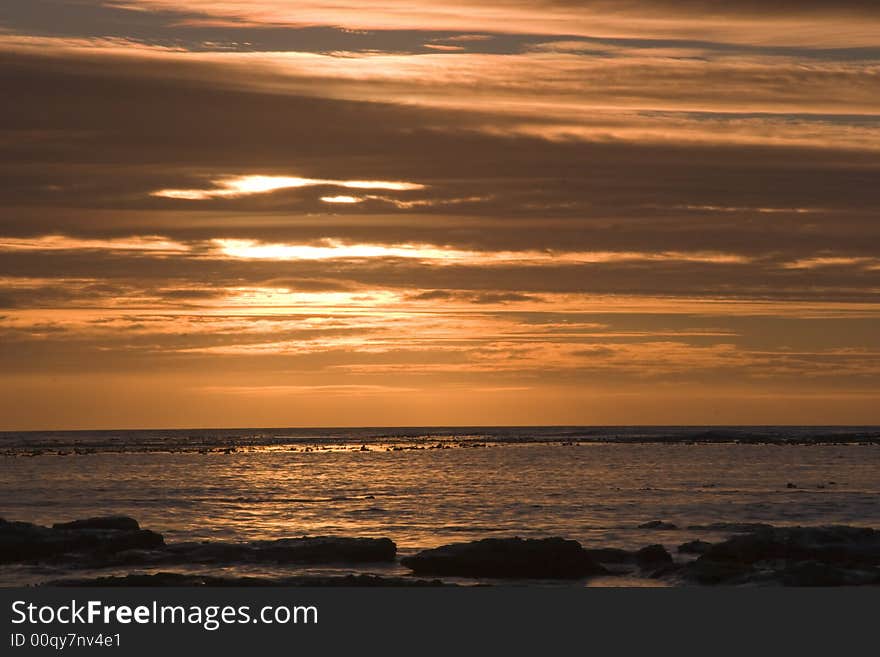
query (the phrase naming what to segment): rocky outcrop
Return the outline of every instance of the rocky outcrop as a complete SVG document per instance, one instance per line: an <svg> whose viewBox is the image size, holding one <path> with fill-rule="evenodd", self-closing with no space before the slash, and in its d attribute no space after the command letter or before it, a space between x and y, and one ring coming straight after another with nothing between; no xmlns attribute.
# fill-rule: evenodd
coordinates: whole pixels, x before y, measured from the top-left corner
<svg viewBox="0 0 880 657"><path fill-rule="evenodd" d="M634 553L618 548L584 548L587 555L600 564L626 564L633 563L635 559Z"/></svg>
<svg viewBox="0 0 880 657"><path fill-rule="evenodd" d="M751 564L762 561L775 560L802 561L807 560L830 563L876 565L880 564L880 533L872 529L841 526L811 528L807 527L771 528L732 537L711 547L703 555L707 560L720 561L732 561Z"/></svg>
<svg viewBox="0 0 880 657"><path fill-rule="evenodd" d="M667 522L659 520L655 520L648 522L638 525L638 529L670 530L677 530L677 525Z"/></svg>
<svg viewBox="0 0 880 657"><path fill-rule="evenodd" d="M699 555L689 562L686 557L676 563L664 546L655 543L635 552L614 548L585 548L576 541L559 538L532 539L506 538L451 544L406 557L400 561L417 575L514 579L574 579L603 574L631 574L709 585L841 586L880 585L880 530L845 526L776 528L759 523L715 523L698 528L730 533L727 539L716 543L696 540L678 545L678 553ZM116 572L213 568L220 574L237 565L282 564L365 564L395 561L397 548L389 538L329 537L305 537L237 543L221 542L189 542L166 545L161 535L141 528L135 519L124 516L106 516L56 524L51 527L0 519L0 563L27 563L72 569L114 568ZM365 586L432 585L409 578L386 578L370 575L322 577L308 576L269 578L160 572L95 579L58 581L55 585L152 586Z"/></svg>
<svg viewBox="0 0 880 657"><path fill-rule="evenodd" d="M136 521L130 518L115 517L105 519L97 518L71 523L63 523L50 528L23 522L10 522L0 519L0 563L36 561L61 557L68 554L79 554L106 555L134 549L153 549L164 545L163 537L158 533L140 529Z"/></svg>
<svg viewBox="0 0 880 657"><path fill-rule="evenodd" d="M755 568L748 564L721 561L717 562L701 558L685 565L676 573L686 580L705 585L733 584L742 582L757 572Z"/></svg>
<svg viewBox="0 0 880 657"><path fill-rule="evenodd" d="M635 553L635 560L641 569L654 569L669 565L673 563L673 559L667 550L661 545L655 544L642 548Z"/></svg>
<svg viewBox="0 0 880 657"><path fill-rule="evenodd" d="M772 584L788 586L850 586L880 583L880 533L872 529L841 526L813 527L764 528L751 533L734 536L720 543L712 545L696 560L682 567L680 574L686 579L703 584Z"/></svg>
<svg viewBox="0 0 880 657"><path fill-rule="evenodd" d="M677 552L685 554L703 554L712 547L712 544L708 542L700 540L696 540L680 544L677 548Z"/></svg>
<svg viewBox="0 0 880 657"><path fill-rule="evenodd" d="M240 563L310 564L327 563L359 563L390 562L396 558L396 544L388 538L323 537L301 537L246 543L211 542L187 542L168 545L164 549L156 551L134 551L117 555L105 565L122 566L161 566L177 564L191 564L218 565Z"/></svg>
<svg viewBox="0 0 880 657"><path fill-rule="evenodd" d="M136 531L140 529L138 521L130 517L124 516L103 516L71 521L63 523L56 523L51 526L56 530L107 530L130 531Z"/></svg>
<svg viewBox="0 0 880 657"><path fill-rule="evenodd" d="M338 576L301 576L274 578L254 577L227 577L169 572L161 572L149 574L132 574L121 576L56 580L43 585L53 587L426 587L453 586L439 581L397 577L384 577L366 574Z"/></svg>
<svg viewBox="0 0 880 657"><path fill-rule="evenodd" d="M55 524L50 528L22 522L0 521L0 563L68 560L79 567L160 566L171 564L199 564L270 563L291 564L391 562L396 558L396 544L388 538L322 537L289 538L248 543L194 542L166 545L161 535L140 528L136 520L121 515Z"/></svg>
<svg viewBox="0 0 880 657"><path fill-rule="evenodd" d="M773 528L771 525L763 523L756 523L718 522L701 525L692 525L688 526L688 530L703 531L711 531L735 533L749 533Z"/></svg>
<svg viewBox="0 0 880 657"><path fill-rule="evenodd" d="M424 551L401 560L402 564L413 570L417 574L493 578L574 579L608 572L576 541L559 538L531 539L514 538L500 539L491 538L467 543L456 543Z"/></svg>
<svg viewBox="0 0 880 657"><path fill-rule="evenodd" d="M784 586L811 587L826 587L880 585L880 568L854 568L837 566L832 564L809 561L792 564L775 573L774 578Z"/></svg>
<svg viewBox="0 0 880 657"><path fill-rule="evenodd" d="M271 561L281 563L384 562L393 561L396 556L396 544L388 538L310 537L272 540L253 543L253 554L258 561Z"/></svg>

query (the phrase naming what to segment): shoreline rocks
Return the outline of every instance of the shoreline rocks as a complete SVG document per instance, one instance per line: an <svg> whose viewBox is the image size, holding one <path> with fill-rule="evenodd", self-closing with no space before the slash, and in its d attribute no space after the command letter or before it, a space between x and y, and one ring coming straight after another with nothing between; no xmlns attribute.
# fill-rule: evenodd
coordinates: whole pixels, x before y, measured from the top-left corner
<svg viewBox="0 0 880 657"><path fill-rule="evenodd" d="M880 584L880 532L872 529L843 526L803 527L766 528L746 534L739 534L707 548L698 559L682 567L679 574L686 579L703 584L774 584L786 586L845 586Z"/></svg>
<svg viewBox="0 0 880 657"><path fill-rule="evenodd" d="M673 564L673 558L663 545L655 544L640 549L634 555L635 561L642 570L655 569Z"/></svg>
<svg viewBox="0 0 880 657"><path fill-rule="evenodd" d="M95 517L67 522L53 524L51 529L58 530L90 530L88 529L103 530L136 531L140 529L138 521L130 517L124 516L105 516L101 517Z"/></svg>
<svg viewBox="0 0 880 657"><path fill-rule="evenodd" d="M63 555L85 553L93 555L108 555L128 550L161 548L165 545L163 537L156 532L141 529L134 519L119 516L110 518L96 518L70 523L61 523L50 528L24 522L10 522L0 518L0 563L29 562L62 557Z"/></svg>
<svg viewBox="0 0 880 657"><path fill-rule="evenodd" d="M10 522L0 518L0 563L69 562L75 567L90 568L130 566L153 566L169 564L205 564L262 563L293 564L394 562L397 550L396 544L387 538L331 537L326 536L291 538L245 543L227 543L219 542L166 544L161 534L141 528L135 519L124 516L108 516L54 524L51 528L24 522Z"/></svg>
<svg viewBox="0 0 880 657"><path fill-rule="evenodd" d="M254 542L255 553L259 560L268 560L280 563L376 562L387 562L394 561L397 549L395 543L387 538L310 537Z"/></svg>
<svg viewBox="0 0 880 657"><path fill-rule="evenodd" d="M46 587L359 587L443 587L456 586L436 580L429 580L400 577L385 577L367 574L332 576L314 576L310 575L274 578L244 576L240 577L217 576L168 572L159 572L148 574L135 574L90 578L75 578L50 581L42 585Z"/></svg>
<svg viewBox="0 0 880 657"><path fill-rule="evenodd" d="M827 563L840 563L880 565L880 533L872 529L843 526L824 527L800 527L770 528L732 537L709 548L703 556L709 560L748 563L772 560L814 560Z"/></svg>
<svg viewBox="0 0 880 657"><path fill-rule="evenodd" d="M355 572L367 568L360 564L395 564L398 550L392 539L324 536L241 542L186 542L166 544L161 534L141 528L135 519L125 516L107 516L57 523L49 527L0 519L0 564L32 564L35 568L92 569L113 573L110 577L57 580L59 586L100 582L110 586L268 586L272 585L359 586L397 586L402 581L420 585L413 575L519 580L575 580L597 575L625 575L666 579L671 582L731 586L847 586L880 585L880 530L846 526L806 527L774 527L761 523L714 523L691 528L730 533L721 541L690 540L677 546L678 561L659 543L634 551L605 547L583 547L578 541L561 538L493 538L449 544L404 557L399 563L412 571L411 576L386 578L375 575L326 576L298 576L296 567L320 564L361 565ZM191 566L216 569L221 573L240 564L258 572L263 564L291 567L291 577L247 577L166 572L117 574L122 569L155 570ZM653 521L642 528L668 529L662 521Z"/></svg>
<svg viewBox="0 0 880 657"><path fill-rule="evenodd" d="M639 529L670 530L674 530L678 529L677 525L665 521L657 520L653 521L647 522L641 524L636 527Z"/></svg>
<svg viewBox="0 0 880 657"><path fill-rule="evenodd" d="M712 544L706 541L700 540L694 540L679 545L676 550L680 553L689 554L703 554L712 547Z"/></svg>
<svg viewBox="0 0 880 657"><path fill-rule="evenodd" d="M401 563L418 574L473 577L528 579L573 579L609 573L576 541L559 538L535 539L524 539L516 537L507 539L490 538L466 543L455 543L424 551L402 559Z"/></svg>
<svg viewBox="0 0 880 657"><path fill-rule="evenodd" d="M716 522L711 524L699 525L691 525L686 529L696 531L712 531L736 533L747 533L774 528L773 526L765 523L744 523Z"/></svg>

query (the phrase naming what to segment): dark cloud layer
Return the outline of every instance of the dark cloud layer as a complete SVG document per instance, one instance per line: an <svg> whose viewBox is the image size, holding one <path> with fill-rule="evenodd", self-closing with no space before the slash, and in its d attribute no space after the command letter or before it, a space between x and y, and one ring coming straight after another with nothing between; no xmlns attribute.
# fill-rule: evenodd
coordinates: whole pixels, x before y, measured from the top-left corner
<svg viewBox="0 0 880 657"><path fill-rule="evenodd" d="M0 104L0 391L10 426L33 426L27 416L66 381L111 397L142 419L147 406L132 391L166 387L180 401L226 387L395 386L421 391L538 390L560 407L579 408L586 397L640 392L649 406L671 396L688 422L689 385L735 402L785 389L806 399L844 399L827 421L870 416L869 395L880 388L880 345L876 328L880 283L880 109L874 47L859 38L852 48L826 24L854 29L880 18L874 2L594 2L490 3L488 9L511 8L511 25L491 30L465 5L456 28L394 24L392 10L386 29L346 29L330 20L297 26L199 2L182 10L161 2L101 3L12 0L0 9L0 85L8 102ZM632 21L631 31L591 36L573 20L571 31L551 29L566 11ZM314 424L333 410L315 395L299 392ZM804 28L803 40L779 39L792 20ZM523 392L497 392L508 407L519 406ZM280 405L266 424L292 422ZM128 393L103 392L117 376ZM541 20L530 33L522 27L536 11ZM434 5L413 4L413 21ZM749 25L762 26L753 40L744 39Z"/></svg>

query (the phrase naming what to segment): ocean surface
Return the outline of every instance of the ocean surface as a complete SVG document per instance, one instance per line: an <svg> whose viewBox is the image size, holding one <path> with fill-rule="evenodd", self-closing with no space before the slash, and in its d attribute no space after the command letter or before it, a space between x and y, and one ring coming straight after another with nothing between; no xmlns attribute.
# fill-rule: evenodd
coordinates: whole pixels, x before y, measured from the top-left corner
<svg viewBox="0 0 880 657"><path fill-rule="evenodd" d="M107 514L128 514L171 541L198 540L244 541L313 535L390 537L404 554L451 542L508 536L573 538L590 547L637 548L662 542L674 555L677 544L696 538L714 541L725 534L688 528L716 522L762 522L777 525L847 524L880 528L880 427L582 427L386 429L239 429L140 431L0 432L0 517L43 524ZM232 564L221 571L194 566L172 569L176 571L275 576L353 572L402 575L409 572L398 565L326 568ZM0 585L29 584L58 578L129 573L131 568L85 572L63 566L0 566ZM677 524L677 530L640 530L639 524L658 519Z"/></svg>

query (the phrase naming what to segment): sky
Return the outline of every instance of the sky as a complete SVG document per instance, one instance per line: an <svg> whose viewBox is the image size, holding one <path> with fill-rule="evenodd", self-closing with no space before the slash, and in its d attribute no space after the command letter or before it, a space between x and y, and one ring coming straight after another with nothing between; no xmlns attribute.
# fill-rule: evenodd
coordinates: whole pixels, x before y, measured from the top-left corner
<svg viewBox="0 0 880 657"><path fill-rule="evenodd" d="M188 0L4 0L0 6L0 399L0 429L588 424L880 424L880 5L874 0L796 0L723 2L715 0Z"/></svg>

